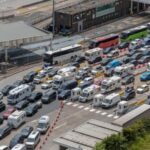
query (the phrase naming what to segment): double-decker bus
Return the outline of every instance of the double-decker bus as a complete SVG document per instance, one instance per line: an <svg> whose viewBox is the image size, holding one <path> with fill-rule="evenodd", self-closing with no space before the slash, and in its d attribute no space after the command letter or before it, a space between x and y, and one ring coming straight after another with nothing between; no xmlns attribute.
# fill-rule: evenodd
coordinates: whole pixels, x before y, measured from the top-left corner
<svg viewBox="0 0 150 150"><path fill-rule="evenodd" d="M140 27L133 28L122 32L121 35L121 41L124 42L128 42L139 38L143 38L147 36L148 34L148 27L146 26L138 26Z"/></svg>
<svg viewBox="0 0 150 150"><path fill-rule="evenodd" d="M117 34L111 34L109 35L97 38L91 41L90 42L89 48L91 49L94 48L98 47L101 48L105 48L115 46L119 44L120 40L119 35Z"/></svg>
<svg viewBox="0 0 150 150"><path fill-rule="evenodd" d="M51 65L56 64L60 64L70 60L72 60L79 56L82 56L83 54L83 50L81 45L79 44L74 44L74 45L66 47L53 51L49 51L45 52L44 56L43 54L43 59L44 63L47 63Z"/></svg>

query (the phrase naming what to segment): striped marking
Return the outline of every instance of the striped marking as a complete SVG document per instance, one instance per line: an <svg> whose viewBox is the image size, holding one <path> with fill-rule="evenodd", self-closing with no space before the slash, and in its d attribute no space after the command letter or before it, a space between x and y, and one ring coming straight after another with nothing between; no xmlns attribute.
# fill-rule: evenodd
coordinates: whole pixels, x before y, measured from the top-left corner
<svg viewBox="0 0 150 150"><path fill-rule="evenodd" d="M85 106L80 106L77 108L81 109Z"/></svg>
<svg viewBox="0 0 150 150"><path fill-rule="evenodd" d="M74 104L71 102L69 102L65 105L69 105L67 106Z"/></svg>
<svg viewBox="0 0 150 150"><path fill-rule="evenodd" d="M96 109L91 109L90 112L94 112L95 110Z"/></svg>
<svg viewBox="0 0 150 150"><path fill-rule="evenodd" d="M73 107L76 107L80 104L74 104Z"/></svg>
<svg viewBox="0 0 150 150"><path fill-rule="evenodd" d="M87 107L85 108L83 109L85 110L89 110L91 108Z"/></svg>
<svg viewBox="0 0 150 150"><path fill-rule="evenodd" d="M120 117L119 116L115 116L112 118L116 119Z"/></svg>
<svg viewBox="0 0 150 150"><path fill-rule="evenodd" d="M109 117L109 118L113 116L113 114L110 114L106 116Z"/></svg>
<svg viewBox="0 0 150 150"><path fill-rule="evenodd" d="M96 114L98 114L102 111L96 111Z"/></svg>
<svg viewBox="0 0 150 150"><path fill-rule="evenodd" d="M103 116L107 114L107 112L104 112L100 114L103 115Z"/></svg>

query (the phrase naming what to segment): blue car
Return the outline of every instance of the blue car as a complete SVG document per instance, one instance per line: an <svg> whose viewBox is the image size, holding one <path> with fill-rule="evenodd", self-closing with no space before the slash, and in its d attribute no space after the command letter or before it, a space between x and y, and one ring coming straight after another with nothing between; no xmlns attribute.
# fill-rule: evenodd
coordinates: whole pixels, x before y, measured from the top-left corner
<svg viewBox="0 0 150 150"><path fill-rule="evenodd" d="M140 79L142 81L149 81L150 79L150 71L146 71L148 72L143 72L145 73L141 74Z"/></svg>

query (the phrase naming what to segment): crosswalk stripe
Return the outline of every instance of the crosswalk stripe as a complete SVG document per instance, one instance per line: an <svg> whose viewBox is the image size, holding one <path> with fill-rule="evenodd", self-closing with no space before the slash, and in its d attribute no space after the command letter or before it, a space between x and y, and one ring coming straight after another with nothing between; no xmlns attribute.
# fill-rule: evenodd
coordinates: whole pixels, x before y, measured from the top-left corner
<svg viewBox="0 0 150 150"><path fill-rule="evenodd" d="M80 106L77 108L81 109L85 106Z"/></svg>
<svg viewBox="0 0 150 150"><path fill-rule="evenodd" d="M63 103L67 103L67 101L65 100L63 100Z"/></svg>
<svg viewBox="0 0 150 150"><path fill-rule="evenodd" d="M96 111L97 115L98 114L102 111Z"/></svg>
<svg viewBox="0 0 150 150"><path fill-rule="evenodd" d="M114 114L111 114L107 115L107 117L112 117L113 115Z"/></svg>
<svg viewBox="0 0 150 150"><path fill-rule="evenodd" d="M74 103L71 102L69 102L65 105L70 105Z"/></svg>
<svg viewBox="0 0 150 150"><path fill-rule="evenodd" d="M112 118L116 119L120 117L119 116L115 116Z"/></svg>
<svg viewBox="0 0 150 150"><path fill-rule="evenodd" d="M85 110L89 110L91 108L87 107L85 108L83 109Z"/></svg>
<svg viewBox="0 0 150 150"><path fill-rule="evenodd" d="M73 107L76 107L80 104L74 104Z"/></svg>
<svg viewBox="0 0 150 150"><path fill-rule="evenodd" d="M91 109L90 112L94 112L95 110L96 109Z"/></svg>
<svg viewBox="0 0 150 150"><path fill-rule="evenodd" d="M105 112L101 113L101 115L106 115L107 113L108 112Z"/></svg>

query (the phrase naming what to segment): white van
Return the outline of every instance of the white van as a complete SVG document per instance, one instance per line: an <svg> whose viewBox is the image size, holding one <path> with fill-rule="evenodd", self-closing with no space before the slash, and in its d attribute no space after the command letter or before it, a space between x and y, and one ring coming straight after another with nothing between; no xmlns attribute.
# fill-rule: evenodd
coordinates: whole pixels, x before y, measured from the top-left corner
<svg viewBox="0 0 150 150"><path fill-rule="evenodd" d="M40 117L39 121L38 122L37 130L41 133L46 133L46 132L50 126L50 121L49 116L45 116L47 115Z"/></svg>
<svg viewBox="0 0 150 150"><path fill-rule="evenodd" d="M15 104L21 101L30 96L32 91L31 92L31 87L30 86L26 84L23 84L15 88L10 91L8 97L7 98L8 104Z"/></svg>
<svg viewBox="0 0 150 150"><path fill-rule="evenodd" d="M26 144L27 149L33 149L34 150L40 141L40 132L38 131L32 131L28 137L26 143Z"/></svg>
<svg viewBox="0 0 150 150"><path fill-rule="evenodd" d="M26 150L26 148L25 144L18 144L14 146L11 150Z"/></svg>
<svg viewBox="0 0 150 150"><path fill-rule="evenodd" d="M17 110L11 114L8 118L8 123L10 126L11 124L13 128L17 128L24 123L25 123L26 116L26 112L24 111L19 111Z"/></svg>

